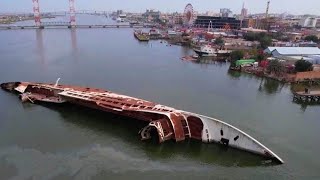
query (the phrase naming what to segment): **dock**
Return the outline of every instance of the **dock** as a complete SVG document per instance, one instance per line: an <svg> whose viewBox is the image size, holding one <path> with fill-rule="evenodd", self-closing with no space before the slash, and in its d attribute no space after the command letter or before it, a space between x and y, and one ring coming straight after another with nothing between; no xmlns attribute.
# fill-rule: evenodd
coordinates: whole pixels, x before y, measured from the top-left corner
<svg viewBox="0 0 320 180"><path fill-rule="evenodd" d="M307 103L320 103L320 90L316 90L318 91L306 91L294 92L293 102L294 101L304 102Z"/></svg>

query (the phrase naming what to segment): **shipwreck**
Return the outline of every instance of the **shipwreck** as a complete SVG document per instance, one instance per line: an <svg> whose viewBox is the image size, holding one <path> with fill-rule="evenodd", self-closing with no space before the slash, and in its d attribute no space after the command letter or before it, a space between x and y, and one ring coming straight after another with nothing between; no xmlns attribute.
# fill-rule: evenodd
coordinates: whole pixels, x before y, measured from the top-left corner
<svg viewBox="0 0 320 180"><path fill-rule="evenodd" d="M223 146L230 147L246 151L272 159L280 163L285 163L282 159L261 143L249 135L235 127L222 121L209 117L173 108L148 101L99 89L94 88L65 85L59 85L58 81L54 84L24 82L10 82L1 84L2 89L19 94L19 97L22 102L41 103L41 102L58 104L63 103L70 103L79 105L136 119L148 122L147 126L140 130L141 139L144 140L155 138L161 143L169 140L173 140L177 142L183 141L189 139L193 139L201 141L205 143L218 143Z"/></svg>

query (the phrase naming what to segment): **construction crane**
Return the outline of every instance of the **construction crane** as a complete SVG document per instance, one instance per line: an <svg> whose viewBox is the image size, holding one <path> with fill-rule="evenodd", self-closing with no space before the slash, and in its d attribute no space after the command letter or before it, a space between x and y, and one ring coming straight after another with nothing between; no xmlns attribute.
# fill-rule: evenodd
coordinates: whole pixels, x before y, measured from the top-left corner
<svg viewBox="0 0 320 180"><path fill-rule="evenodd" d="M265 19L266 22L268 33L270 29L269 17L268 19L269 13L270 0L268 0L267 5L265 17Z"/></svg>
<svg viewBox="0 0 320 180"><path fill-rule="evenodd" d="M266 14L265 17L267 20L269 13L268 15L269 11L270 0L267 2Z"/></svg>

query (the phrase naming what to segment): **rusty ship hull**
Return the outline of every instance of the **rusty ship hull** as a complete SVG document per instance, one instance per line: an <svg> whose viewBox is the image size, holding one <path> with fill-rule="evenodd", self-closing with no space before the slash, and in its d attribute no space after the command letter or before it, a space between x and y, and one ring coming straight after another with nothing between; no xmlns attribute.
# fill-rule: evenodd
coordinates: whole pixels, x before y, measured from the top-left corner
<svg viewBox="0 0 320 180"><path fill-rule="evenodd" d="M276 160L280 163L284 162L281 158L261 143L244 132L233 126L222 121L209 117L181 110L144 100L99 89L93 88L54 84L22 82L10 82L1 84L2 89L13 92L18 93L21 100L24 102L38 103L36 102L56 103L58 104L67 102L103 111L133 118L147 122L149 124L139 132L142 140L150 139L156 135L159 142L161 143L169 140L173 140L177 142L183 141L187 139L194 139L202 141L206 143L218 143L223 145L261 155L268 158Z"/></svg>

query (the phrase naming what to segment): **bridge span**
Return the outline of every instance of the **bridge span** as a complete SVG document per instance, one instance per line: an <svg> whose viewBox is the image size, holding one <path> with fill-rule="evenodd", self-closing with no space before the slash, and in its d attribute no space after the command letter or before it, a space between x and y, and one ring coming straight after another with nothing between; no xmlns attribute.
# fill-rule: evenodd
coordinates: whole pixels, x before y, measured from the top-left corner
<svg viewBox="0 0 320 180"><path fill-rule="evenodd" d="M62 22L56 23L58 22L54 22L50 23L42 23L41 26L29 25L12 25L0 26L0 30L9 30L28 29L49 29L74 28L149 28L152 26L148 25L138 25L120 24L104 24L86 25L77 25L71 26L69 22Z"/></svg>

